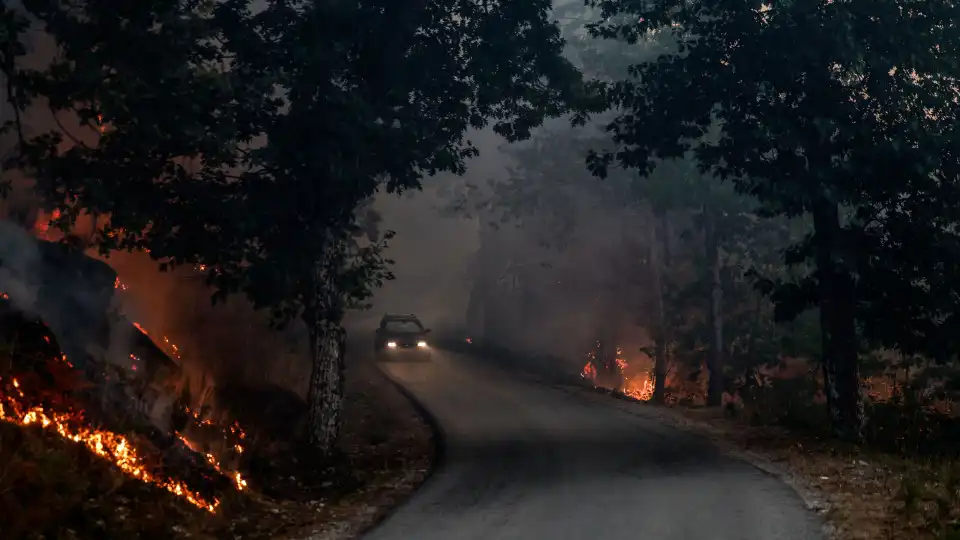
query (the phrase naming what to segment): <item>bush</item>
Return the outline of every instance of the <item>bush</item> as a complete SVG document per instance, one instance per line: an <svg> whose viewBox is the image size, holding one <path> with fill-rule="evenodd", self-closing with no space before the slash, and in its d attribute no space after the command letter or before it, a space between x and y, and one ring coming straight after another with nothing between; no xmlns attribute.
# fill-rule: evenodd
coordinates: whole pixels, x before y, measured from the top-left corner
<svg viewBox="0 0 960 540"><path fill-rule="evenodd" d="M754 425L781 425L789 428L805 430L823 430L829 428L829 417L825 406L819 398L820 390L817 381L810 377L797 377L793 378L767 378L761 385L752 387L741 392L743 407L742 416Z"/></svg>
<svg viewBox="0 0 960 540"><path fill-rule="evenodd" d="M899 389L892 399L881 401L868 401L866 411L865 441L884 450L898 453L902 455L940 455L955 456L960 454L960 418L940 412L916 390L909 387Z"/></svg>

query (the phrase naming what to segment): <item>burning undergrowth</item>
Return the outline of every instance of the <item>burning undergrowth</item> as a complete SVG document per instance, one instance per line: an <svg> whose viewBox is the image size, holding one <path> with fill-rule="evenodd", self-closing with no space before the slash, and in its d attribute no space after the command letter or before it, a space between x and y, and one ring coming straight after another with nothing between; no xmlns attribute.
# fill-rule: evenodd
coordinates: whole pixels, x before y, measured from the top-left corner
<svg viewBox="0 0 960 540"><path fill-rule="evenodd" d="M308 371L302 331L271 332L262 315L239 298L211 308L203 267L161 273L146 254L119 254L103 260L87 252L76 242L0 220L0 291L8 291L0 297L0 526L2 538L193 539L237 538L276 539L316 525L318 520L337 520L352 513L349 505L396 491L395 481L409 486L409 463L389 461L395 454L423 460L423 447L408 448L404 438L391 436L387 444L370 438L368 422L346 427L340 455L322 461L299 445L306 411L304 366ZM393 390L377 387L376 398L359 395L374 383L370 377L348 392L347 417L396 414L396 402L385 409L382 394ZM418 440L430 437L418 431Z"/></svg>
<svg viewBox="0 0 960 540"><path fill-rule="evenodd" d="M625 396L638 400L647 401L652 400L654 388L653 370L652 362L648 357L639 355L632 359L628 360L623 348L618 346L608 347L598 341L592 350L586 354L587 361L581 372L581 377L595 386L619 392Z"/></svg>
<svg viewBox="0 0 960 540"><path fill-rule="evenodd" d="M84 448L128 477L165 491L183 501L207 512L216 512L226 489L244 489L247 482L237 473L224 470L212 454L197 452L188 439L179 434L173 437L144 425L120 424L117 415L103 410L102 386L112 375L107 373L98 379L80 371L59 350L56 339L43 323L22 316L10 308L9 303L3 299L0 303L7 340L3 367L0 371L0 420L6 423L39 430Z"/></svg>

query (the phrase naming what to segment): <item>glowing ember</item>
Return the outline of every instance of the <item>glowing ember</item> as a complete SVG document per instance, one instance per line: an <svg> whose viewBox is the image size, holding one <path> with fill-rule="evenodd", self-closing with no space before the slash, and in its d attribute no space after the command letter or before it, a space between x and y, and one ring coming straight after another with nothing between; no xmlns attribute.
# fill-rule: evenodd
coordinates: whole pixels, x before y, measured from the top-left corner
<svg viewBox="0 0 960 540"><path fill-rule="evenodd" d="M173 343L165 336L163 338L164 343L168 346L170 354L177 359L181 358L179 349L177 345Z"/></svg>
<svg viewBox="0 0 960 540"><path fill-rule="evenodd" d="M650 401L653 397L654 387L653 382L649 376L642 374L625 381L621 390L623 394L643 401Z"/></svg>
<svg viewBox="0 0 960 540"><path fill-rule="evenodd" d="M122 283L119 277L118 276L115 280L114 285L115 289L123 291L129 290L128 289L127 285Z"/></svg>
<svg viewBox="0 0 960 540"><path fill-rule="evenodd" d="M581 377L594 383L596 382L597 376L597 371L592 361L588 361L585 365L581 373Z"/></svg>
<svg viewBox="0 0 960 540"><path fill-rule="evenodd" d="M468 344L473 344L472 339L471 337L467 337L466 339L465 337L465 342Z"/></svg>
<svg viewBox="0 0 960 540"><path fill-rule="evenodd" d="M653 381L647 373L640 373L628 377L627 372L630 366L627 360L622 357L624 350L617 346L615 362L620 373L622 382L619 391L623 394L638 400L647 401L652 400L654 387ZM596 364L597 354L595 350L587 354L588 359L579 376L595 385L597 384L598 374ZM597 343L597 348L601 344Z"/></svg>
<svg viewBox="0 0 960 540"><path fill-rule="evenodd" d="M215 512L220 503L219 500L208 501L189 489L184 482L161 477L149 471L134 446L122 435L106 431L75 425L83 419L81 414L60 413L46 410L42 407L25 407L15 396L5 395L0 402L0 420L24 426L37 425L66 439L83 445L90 451L113 464L126 474L143 482L157 486L208 512ZM22 400L24 396L17 379L12 379L13 388Z"/></svg>
<svg viewBox="0 0 960 540"><path fill-rule="evenodd" d="M219 473L231 478L236 488L241 491L247 488L247 481L243 479L240 473L236 471L229 471L223 468L221 464L213 454L203 451L182 434L178 433L176 434L183 444L193 451L204 456L209 465L215 469ZM224 438L230 435L241 440L245 439L246 435L236 421L222 430ZM208 419L201 419L199 413L187 407L186 412L192 416L195 423L201 426L215 426L214 422ZM244 447L238 443L233 445L233 449L238 453L243 453Z"/></svg>
<svg viewBox="0 0 960 540"><path fill-rule="evenodd" d="M193 451L204 456L208 464L218 472L223 475L231 478L236 488L241 491L247 488L247 481L243 479L240 473L235 471L228 471L224 470L219 461L211 453L203 452L190 441L182 435L178 435L179 440L188 448ZM234 447L238 452L242 452L242 448L239 444Z"/></svg>
<svg viewBox="0 0 960 540"><path fill-rule="evenodd" d="M180 360L181 358L181 353L179 347L173 343L165 336L163 336L163 346L160 347L170 356L175 359ZM150 337L150 335L146 329L138 322L131 323L144 335Z"/></svg>

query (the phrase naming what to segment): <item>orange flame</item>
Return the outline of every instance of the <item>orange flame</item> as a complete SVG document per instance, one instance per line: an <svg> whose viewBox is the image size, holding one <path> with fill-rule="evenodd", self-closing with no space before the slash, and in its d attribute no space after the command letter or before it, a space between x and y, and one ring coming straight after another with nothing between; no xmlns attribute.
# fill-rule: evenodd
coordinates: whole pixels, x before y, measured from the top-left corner
<svg viewBox="0 0 960 540"><path fill-rule="evenodd" d="M178 434L179 440L186 446L193 451L204 456L208 464L219 473L230 478L235 486L240 491L245 490L248 486L247 482L238 471L229 471L225 470L213 454L202 451L198 448L190 441L182 435ZM236 444L235 449L242 454L242 446Z"/></svg>
<svg viewBox="0 0 960 540"><path fill-rule="evenodd" d="M200 449L182 434L177 433L178 439L193 451L204 456L209 464L218 472L231 478L238 490L244 490L247 486L247 482L239 472L226 470L215 456ZM163 336L163 345L169 355L177 359L181 359L181 354L178 346L170 341L169 337ZM247 437L238 424L235 422L225 430L225 437L227 431L239 439ZM198 412L187 409L187 412L191 414L198 425L213 426L213 422L208 419L201 419ZM134 326L145 335L149 337L149 333L137 322L133 322ZM238 453L243 453L243 447L237 443L233 449Z"/></svg>
<svg viewBox="0 0 960 540"><path fill-rule="evenodd" d="M596 368L593 364L592 361L588 361L581 372L581 377L595 383L597 378L597 372Z"/></svg>
<svg viewBox="0 0 960 540"><path fill-rule="evenodd" d="M212 513L218 508L220 501L216 499L209 501L189 489L184 482L162 477L149 471L135 448L125 436L111 432L85 427L73 427L82 417L78 414L71 414L48 411L38 406L28 408L12 396L6 395L0 403L0 420L24 426L37 425L58 435L62 438L82 445L98 456L109 461L126 474L143 482L155 485L200 508ZM12 384L20 399L24 397L18 381L13 379Z"/></svg>
<svg viewBox="0 0 960 540"><path fill-rule="evenodd" d="M178 360L181 360L181 353L178 346L170 341L168 337L163 336L163 344L161 344L154 342L170 356ZM143 334L148 337L150 337L150 335L146 329L138 322L131 323Z"/></svg>
<svg viewBox="0 0 960 540"><path fill-rule="evenodd" d="M651 400L653 396L654 386L653 381L649 375L644 373L640 373L631 377L626 374L629 367L628 361L622 357L623 353L623 349L617 346L615 362L620 373L622 381L621 386L618 390L623 394L638 400L647 401ZM596 355L596 351L592 351L587 354L588 360L584 366L580 374L583 379L588 380L595 385L597 384L598 372L595 365Z"/></svg>
<svg viewBox="0 0 960 540"><path fill-rule="evenodd" d="M624 381L623 388L621 389L622 393L635 399L644 401L648 401L653 398L654 386L652 379L647 374L641 374Z"/></svg>
<svg viewBox="0 0 960 540"><path fill-rule="evenodd" d="M230 477L237 489L241 492L248 487L247 481L242 476L239 472L226 470L221 464L219 460L211 453L202 451L201 449L181 433L176 433L181 442L193 451L204 456L209 465L222 475ZM236 421L222 430L225 438L228 434L242 440L247 436ZM201 419L199 413L188 408L187 411L193 418L195 423L204 426L215 426L214 422L208 419ZM233 448L238 454L243 453L244 449L242 445L234 443Z"/></svg>

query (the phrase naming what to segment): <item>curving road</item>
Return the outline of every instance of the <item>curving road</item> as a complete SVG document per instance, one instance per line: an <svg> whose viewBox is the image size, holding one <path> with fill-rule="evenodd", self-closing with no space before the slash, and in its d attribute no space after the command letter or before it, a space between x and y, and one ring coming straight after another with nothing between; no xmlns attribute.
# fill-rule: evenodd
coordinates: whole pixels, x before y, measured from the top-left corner
<svg viewBox="0 0 960 540"><path fill-rule="evenodd" d="M745 463L723 456L708 444L692 436L659 425L640 405L624 408L622 402L586 393L570 392L511 377L468 356L436 351L432 362L382 364L385 373L413 393L441 425L446 442L443 463L417 494L365 538L369 540L648 540L819 540L824 538L818 518L806 509L799 495L773 477Z"/></svg>

